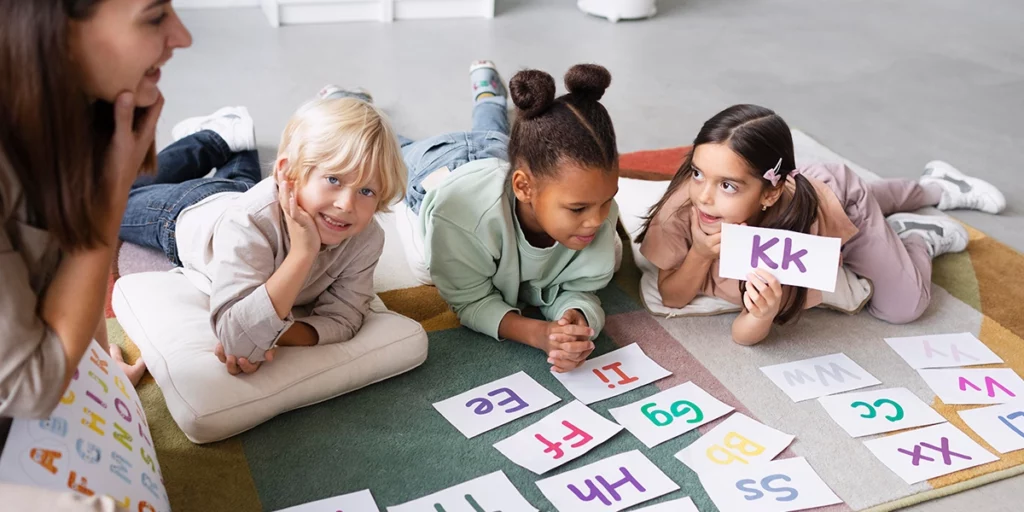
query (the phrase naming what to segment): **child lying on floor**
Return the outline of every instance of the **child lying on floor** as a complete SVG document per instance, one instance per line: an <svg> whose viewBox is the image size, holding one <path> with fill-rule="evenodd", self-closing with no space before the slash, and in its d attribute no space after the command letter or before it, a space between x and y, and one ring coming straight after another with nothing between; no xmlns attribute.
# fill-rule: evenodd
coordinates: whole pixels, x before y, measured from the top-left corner
<svg viewBox="0 0 1024 512"><path fill-rule="evenodd" d="M405 169L395 135L384 115L368 102L347 97L310 102L293 116L283 133L272 177L261 179L252 120L244 108L225 108L208 117L188 119L174 128L175 142L160 153L157 176L140 178L133 186L120 231L121 240L163 251L198 288L210 296L210 321L219 342L213 350L231 374L251 373L273 358L274 346L307 346L348 341L359 331L374 295L373 274L384 245L384 231L372 218L404 193ZM216 167L214 178L202 177Z"/></svg>
<svg viewBox="0 0 1024 512"><path fill-rule="evenodd" d="M512 340L543 350L554 372L568 372L583 364L594 349L593 338L602 330L606 316L596 292L608 285L622 254L615 228L619 213L614 198L618 188L618 155L611 118L600 100L612 80L609 71L597 65L574 65L565 76L566 94L556 98L554 78L539 70L522 70L511 79L509 91L518 111L515 124L508 126L506 88L492 61L480 61L469 68L474 102L472 131L447 133L416 142L404 138L402 150L410 173L406 201L415 233L426 248L422 258L407 249L410 266L417 274L428 276L465 326L494 338ZM519 308L528 305L539 307L544 321L524 316Z"/></svg>
<svg viewBox="0 0 1024 512"><path fill-rule="evenodd" d="M659 268L658 289L666 306L681 309L698 295L717 296L744 308L731 327L734 341L748 346L764 340L774 324L784 324L799 317L802 310L820 304L822 297L819 291L781 285L772 274L759 269L744 282L719 277L719 257L722 223L740 224L841 238L843 264L857 275L872 280L875 292L866 309L876 318L896 324L912 322L922 315L930 302L932 258L945 253L963 251L968 243L966 229L951 218L908 213L927 206L949 209L971 209L997 214L1006 206L1004 196L991 184L965 175L945 162L930 162L920 180L880 180L866 183L843 164L816 164L797 168L790 128L774 111L754 105L735 105L708 119L694 141L693 149L679 169L661 200L653 207L637 239L643 255Z"/></svg>

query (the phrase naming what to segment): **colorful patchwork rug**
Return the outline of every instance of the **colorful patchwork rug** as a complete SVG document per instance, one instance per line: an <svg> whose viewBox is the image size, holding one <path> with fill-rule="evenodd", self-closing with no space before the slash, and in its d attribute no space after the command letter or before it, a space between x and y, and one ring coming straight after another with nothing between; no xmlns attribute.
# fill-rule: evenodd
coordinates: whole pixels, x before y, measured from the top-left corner
<svg viewBox="0 0 1024 512"><path fill-rule="evenodd" d="M377 284L388 308L421 322L430 335L430 354L426 363L414 371L342 397L288 413L227 441L201 446L191 444L172 421L158 387L148 375L139 386L174 512L226 510L242 511L273 510L369 488L382 508L411 500L501 469L535 507L552 510L535 484L539 477L509 461L491 446L544 416L543 412L467 440L435 411L431 404L488 382L522 370L567 402L573 398L550 374L542 354L516 343L499 343L462 327L433 287L410 287L397 237L385 216L389 239ZM609 315L605 331L598 339L595 356L635 342L674 376L594 405L596 411L609 418L608 409L627 404L689 380L749 416L797 437L782 457L803 456L846 503L827 510L892 510L1024 473L1024 451L1003 455L999 461L909 486L834 423L815 400L794 403L764 377L759 367L839 352L847 354L889 387L907 387L992 452L960 419L955 411L971 407L943 405L917 374L883 343L883 337L959 332L973 332L1015 371L1024 375L1024 289L1004 276L1024 275L1024 256L973 229L967 252L942 257L935 261L933 303L921 320L909 326L892 326L861 313L855 317L817 309L756 347L742 347L729 340L731 316L657 319L641 308L637 293L639 274L626 250L626 261L613 283L599 294ZM571 470L628 450L639 449L680 486L680 490L650 503L690 496L702 512L717 510L693 472L673 456L719 422L714 422L649 450L627 431L556 471ZM623 155L623 167L644 173L671 173L685 152L679 148ZM161 255L126 245L121 248L116 274L169 268ZM796 131L799 158L826 160L842 159ZM130 360L138 356L138 349L124 335L114 318L109 319L111 339L125 348Z"/></svg>

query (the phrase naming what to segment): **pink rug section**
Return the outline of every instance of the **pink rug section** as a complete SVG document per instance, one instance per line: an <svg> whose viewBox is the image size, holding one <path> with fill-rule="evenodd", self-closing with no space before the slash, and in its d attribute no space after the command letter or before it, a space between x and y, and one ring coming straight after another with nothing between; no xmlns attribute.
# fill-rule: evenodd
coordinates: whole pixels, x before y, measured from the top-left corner
<svg viewBox="0 0 1024 512"><path fill-rule="evenodd" d="M118 266L118 276L124 276L140 272L157 271L168 271L175 267L162 252L127 243L123 243L120 249L117 262Z"/></svg>

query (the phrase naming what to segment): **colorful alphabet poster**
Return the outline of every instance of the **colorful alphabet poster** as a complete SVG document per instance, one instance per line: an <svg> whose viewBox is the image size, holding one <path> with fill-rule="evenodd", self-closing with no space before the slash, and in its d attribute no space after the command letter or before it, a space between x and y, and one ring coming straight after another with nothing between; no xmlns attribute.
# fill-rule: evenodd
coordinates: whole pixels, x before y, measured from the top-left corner
<svg viewBox="0 0 1024 512"><path fill-rule="evenodd" d="M536 508L526 501L508 478L503 471L497 471L410 502L386 508L388 512L490 512L494 511L509 512L537 512Z"/></svg>
<svg viewBox="0 0 1024 512"><path fill-rule="evenodd" d="M941 423L947 420L907 388L893 388L835 395L819 398L819 402L837 424L841 426L852 437L858 437Z"/></svg>
<svg viewBox="0 0 1024 512"><path fill-rule="evenodd" d="M950 423L944 423L871 440L864 443L875 456L908 484L913 484L997 460L996 456L992 454Z"/></svg>
<svg viewBox="0 0 1024 512"><path fill-rule="evenodd" d="M619 511L678 490L679 486L669 478L654 464L638 451L634 450L601 460L586 466L540 481L536 483L546 498L561 512Z"/></svg>
<svg viewBox="0 0 1024 512"><path fill-rule="evenodd" d="M1024 400L1004 404L957 412L964 422L990 445L1002 454L1024 449Z"/></svg>
<svg viewBox="0 0 1024 512"><path fill-rule="evenodd" d="M918 370L921 376L929 386L944 403L952 405L984 405L1005 403L1024 398L1024 380L1011 369L1006 368L972 369L956 368L958 369L932 369Z"/></svg>
<svg viewBox="0 0 1024 512"><path fill-rule="evenodd" d="M517 419L546 408L560 401L558 397L546 389L523 371L473 389L432 405L468 439Z"/></svg>
<svg viewBox="0 0 1024 512"><path fill-rule="evenodd" d="M755 465L771 461L791 444L795 436L781 432L740 413L733 413L730 417L676 454L676 458L699 474L733 468L740 466Z"/></svg>
<svg viewBox="0 0 1024 512"><path fill-rule="evenodd" d="M887 344L914 369L959 367L975 365L1000 363L1004 361L983 343L970 333L958 333L921 336L890 338L885 339Z"/></svg>
<svg viewBox="0 0 1024 512"><path fill-rule="evenodd" d="M544 418L514 435L493 446L513 462L537 474L542 474L579 457L613 437L622 430L621 426L606 419L578 401L573 402L553 412Z"/></svg>
<svg viewBox="0 0 1024 512"><path fill-rule="evenodd" d="M0 480L62 491L70 490L88 496L109 495L124 509L141 512L167 512L170 508L145 415L137 393L120 368L97 343L93 342L83 358L65 394L50 418L43 420L14 420L0 462Z"/></svg>
<svg viewBox="0 0 1024 512"><path fill-rule="evenodd" d="M881 382L844 354L839 353L788 363L764 367L760 369L767 376L795 402L798 402L823 396L869 387Z"/></svg>
<svg viewBox="0 0 1024 512"><path fill-rule="evenodd" d="M379 512L379 509L369 489L357 492L292 507L277 512Z"/></svg>
<svg viewBox="0 0 1024 512"><path fill-rule="evenodd" d="M732 411L732 407L718 400L692 382L687 382L626 406L608 410L613 417L649 448L651 448L725 415Z"/></svg>
<svg viewBox="0 0 1024 512"><path fill-rule="evenodd" d="M629 391L671 375L669 371L659 365L647 356L636 343L592 359L588 361L575 370L565 373L553 373L556 379L577 399L588 405Z"/></svg>
<svg viewBox="0 0 1024 512"><path fill-rule="evenodd" d="M709 496L721 512L787 512L815 508L842 503L840 499L817 474L803 457L777 460L762 465L738 467L731 471L718 471L700 475L701 482Z"/></svg>
<svg viewBox="0 0 1024 512"><path fill-rule="evenodd" d="M719 277L748 281L747 275L759 268L770 272L781 284L834 292L840 265L841 239L817 236L790 231L729 224L722 224Z"/></svg>

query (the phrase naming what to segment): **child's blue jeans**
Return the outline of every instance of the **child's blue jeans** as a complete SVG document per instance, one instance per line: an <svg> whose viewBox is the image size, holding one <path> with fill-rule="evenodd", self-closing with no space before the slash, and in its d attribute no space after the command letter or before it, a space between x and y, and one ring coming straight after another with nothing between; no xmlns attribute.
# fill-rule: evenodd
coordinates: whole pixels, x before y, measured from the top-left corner
<svg viewBox="0 0 1024 512"><path fill-rule="evenodd" d="M473 110L471 131L447 133L419 141L413 141L403 137L399 137L404 160L408 169L408 180L406 202L410 209L418 215L420 207L426 193L421 182L433 172L445 166L451 171L471 161L489 158L508 160L509 123L507 115L506 97L491 97L479 100Z"/></svg>
<svg viewBox="0 0 1024 512"><path fill-rule="evenodd" d="M226 142L214 132L207 130L182 138L161 151L158 156L158 171L155 176L140 176L133 184L119 232L121 240L149 248L162 250L173 264L180 266L175 240L175 230L177 218L181 211L214 194L225 192L244 192L262 180L258 153L254 150L235 153L230 150ZM216 172L213 178L203 178L215 167Z"/></svg>

